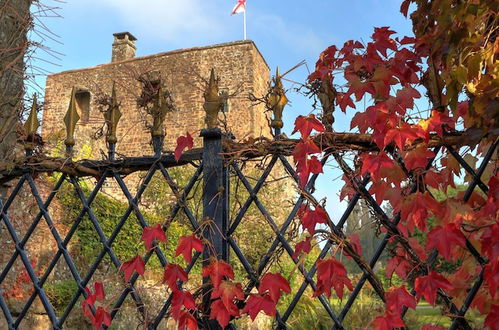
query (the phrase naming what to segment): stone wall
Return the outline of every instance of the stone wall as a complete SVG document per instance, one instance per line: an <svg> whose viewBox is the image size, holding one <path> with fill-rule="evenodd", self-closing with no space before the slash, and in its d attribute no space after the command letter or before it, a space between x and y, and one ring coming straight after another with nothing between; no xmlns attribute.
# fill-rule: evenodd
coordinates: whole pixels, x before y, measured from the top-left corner
<svg viewBox="0 0 499 330"><path fill-rule="evenodd" d="M114 80L123 115L118 126L117 152L129 156L151 155L150 134L146 127L150 117L137 107L136 100L141 93L141 84L136 79L146 73L160 77L164 85L173 95L177 111L167 114L166 127L165 149L174 149L177 137L188 132L196 134L195 145L199 147L201 141L196 132L204 127L203 92L206 80L212 67L220 79L220 89L235 95L228 100L227 126L239 140L251 136L269 135L269 131L263 105L253 105L248 98L249 92L259 96L264 95L269 83L269 67L252 41L238 41L219 45L179 50L105 64L90 68L68 71L51 75L47 78L42 128L42 135L45 141L49 141L56 136L60 141L64 134L63 118L67 110L73 85L80 90L90 92L90 106L88 115L80 113L82 120L78 123L75 135L77 150L84 145L90 145L94 157L100 157L101 151L107 151L102 137L98 142L90 138L103 126L104 121L95 101L100 92L110 95Z"/></svg>

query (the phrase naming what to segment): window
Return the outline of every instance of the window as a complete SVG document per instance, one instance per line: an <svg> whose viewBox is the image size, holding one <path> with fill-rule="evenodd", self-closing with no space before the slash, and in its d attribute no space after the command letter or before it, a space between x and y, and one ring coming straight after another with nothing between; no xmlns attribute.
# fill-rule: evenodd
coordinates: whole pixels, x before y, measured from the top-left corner
<svg viewBox="0 0 499 330"><path fill-rule="evenodd" d="M81 123L85 124L89 122L90 112L90 93L89 91L79 90L81 91L77 91L75 95L76 107L81 119Z"/></svg>

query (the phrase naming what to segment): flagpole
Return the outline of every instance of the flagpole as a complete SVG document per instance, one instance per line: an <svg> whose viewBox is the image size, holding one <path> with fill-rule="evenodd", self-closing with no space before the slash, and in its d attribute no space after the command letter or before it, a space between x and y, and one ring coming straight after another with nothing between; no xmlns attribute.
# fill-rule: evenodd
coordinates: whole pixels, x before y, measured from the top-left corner
<svg viewBox="0 0 499 330"><path fill-rule="evenodd" d="M244 40L246 40L246 8L247 10L246 5L245 3L244 13L243 11L243 16L244 32Z"/></svg>

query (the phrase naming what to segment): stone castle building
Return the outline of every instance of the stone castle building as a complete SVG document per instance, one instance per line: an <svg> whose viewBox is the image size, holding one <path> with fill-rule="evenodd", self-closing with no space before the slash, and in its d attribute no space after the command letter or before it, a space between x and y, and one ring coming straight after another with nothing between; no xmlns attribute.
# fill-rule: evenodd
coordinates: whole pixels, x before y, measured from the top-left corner
<svg viewBox="0 0 499 330"><path fill-rule="evenodd" d="M42 127L42 135L45 141L56 139L60 141L64 134L63 118L68 108L73 85L76 89L76 103L80 118L75 132L76 150L89 143L92 151L92 157L98 157L102 151L106 151L104 139L91 139L104 125L103 113L99 109L99 99L104 95L110 95L114 81L122 115L117 131L118 142L116 149L117 153L132 156L151 155L152 151L150 131L147 127L150 117L137 103L137 98L141 95L146 84L155 87L159 84L171 94L174 101L175 111L168 113L165 123L166 132L165 149L175 148L176 138L188 131L196 137L199 130L205 127L203 104L203 94L205 83L213 67L220 80L220 91L229 95L220 118L225 118L229 129L238 140L251 136L269 136L269 130L263 104L255 105L248 98L250 93L261 97L267 92L270 76L269 67L253 41L238 41L202 47L176 50L147 56L135 57L136 48L135 44L136 38L128 32L114 34L111 62L93 67L67 71L47 76ZM200 139L196 138L195 145L200 147Z"/></svg>

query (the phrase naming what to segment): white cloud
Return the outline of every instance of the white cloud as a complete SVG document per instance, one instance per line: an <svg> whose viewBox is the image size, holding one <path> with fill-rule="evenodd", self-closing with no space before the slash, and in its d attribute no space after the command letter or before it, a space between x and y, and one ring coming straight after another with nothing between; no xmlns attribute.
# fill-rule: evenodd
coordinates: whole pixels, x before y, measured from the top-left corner
<svg viewBox="0 0 499 330"><path fill-rule="evenodd" d="M167 48L180 47L189 47L242 39L242 15L229 15L236 0L106 0L80 0L71 3L71 10L86 10L86 12L96 12L105 13L109 20L118 22L124 29L130 31L142 42L167 43ZM278 45L280 51L288 52L305 55L311 54L315 55L320 53L326 45L324 41L313 28L314 24L308 25L303 22L288 20L281 16L263 11L262 8L251 8L248 13L248 38L253 40L258 44L264 43Z"/></svg>
<svg viewBox="0 0 499 330"><path fill-rule="evenodd" d="M216 1L184 0L84 0L81 4L93 6L92 10L105 10L110 12L110 19L116 18L123 22L128 27L130 31L137 34L143 39L150 37L152 39L175 43L184 40L192 40L197 41L206 39L206 36L214 36L217 40L225 34L222 17L228 18L227 8L220 9Z"/></svg>
<svg viewBox="0 0 499 330"><path fill-rule="evenodd" d="M319 54L323 49L325 44L323 39L311 28L299 23L285 21L282 17L270 14L257 14L255 17L255 25L258 32L267 38L275 39L275 43L283 44L297 53L312 54Z"/></svg>

